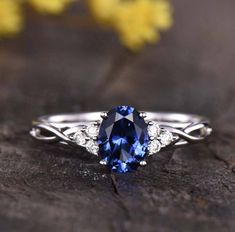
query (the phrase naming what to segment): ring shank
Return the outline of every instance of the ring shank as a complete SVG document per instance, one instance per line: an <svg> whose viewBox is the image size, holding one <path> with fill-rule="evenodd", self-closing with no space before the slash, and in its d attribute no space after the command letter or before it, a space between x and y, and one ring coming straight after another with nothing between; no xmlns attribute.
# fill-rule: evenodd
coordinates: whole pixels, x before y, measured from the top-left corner
<svg viewBox="0 0 235 232"><path fill-rule="evenodd" d="M159 125L164 126L168 126L176 128L184 128L192 124L203 122L204 123L208 123L209 125L209 120L206 118L198 115L190 114L179 113L159 112L146 112L146 120L159 122L158 123ZM91 112L87 113L74 113L54 115L47 116L43 116L39 118L32 124L44 123L48 123L58 128L76 126L83 123L87 123L96 121L100 119L101 112Z"/></svg>
<svg viewBox="0 0 235 232"><path fill-rule="evenodd" d="M175 138L171 145L175 147L187 144L201 141L211 134L212 130L209 120L206 118L198 115L190 114L179 113L159 112L143 112L144 118L146 122L156 122L162 131L166 130L173 134ZM57 142L74 145L74 141L71 141L68 135L76 132L78 128L82 128L86 127L90 124L96 122L99 124L102 118L102 112L91 112L87 113L75 113L52 115L39 117L36 121L33 122L33 127L31 132L30 132L33 137L39 140L49 142Z"/></svg>

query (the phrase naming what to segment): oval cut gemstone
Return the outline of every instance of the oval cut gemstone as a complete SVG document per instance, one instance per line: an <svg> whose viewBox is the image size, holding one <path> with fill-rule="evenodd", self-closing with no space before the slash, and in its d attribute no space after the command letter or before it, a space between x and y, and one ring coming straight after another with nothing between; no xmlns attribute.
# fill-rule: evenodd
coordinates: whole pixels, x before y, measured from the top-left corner
<svg viewBox="0 0 235 232"><path fill-rule="evenodd" d="M132 107L128 106L118 106L108 112L107 117L102 121L98 135L99 153L102 159L106 162L108 167L114 172L123 173L135 170L139 167L141 161L143 161L146 157L149 138L147 130L147 125L143 118L141 118L139 112Z"/></svg>

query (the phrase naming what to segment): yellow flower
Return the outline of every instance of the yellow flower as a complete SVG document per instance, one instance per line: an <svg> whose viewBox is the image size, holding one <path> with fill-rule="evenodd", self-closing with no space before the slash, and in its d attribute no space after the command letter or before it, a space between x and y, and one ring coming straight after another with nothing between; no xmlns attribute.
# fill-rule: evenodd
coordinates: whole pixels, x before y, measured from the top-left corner
<svg viewBox="0 0 235 232"><path fill-rule="evenodd" d="M170 3L166 0L89 0L89 5L92 10L94 17L98 23L104 24L118 33L120 39L125 46L134 51L138 51L147 43L153 43L159 41L159 35L161 30L167 30L172 24L172 9Z"/></svg>
<svg viewBox="0 0 235 232"><path fill-rule="evenodd" d="M46 14L59 14L63 12L71 1L72 0L28 0L28 1L38 12Z"/></svg>
<svg viewBox="0 0 235 232"><path fill-rule="evenodd" d="M172 16L172 7L168 1L160 0L156 2L154 8L155 13L154 16L155 25L158 29L162 30L166 30L170 28L171 27L173 23Z"/></svg>
<svg viewBox="0 0 235 232"><path fill-rule="evenodd" d="M21 5L20 5L19 1L9 0L0 0L0 36L9 36L13 35L17 33L22 30L23 25L23 21L21 9Z"/></svg>
<svg viewBox="0 0 235 232"><path fill-rule="evenodd" d="M113 15L115 12L119 3L120 3L120 0L89 0L88 3L88 4L90 11L94 17L95 20L102 25L104 25L106 26L111 24L112 19Z"/></svg>

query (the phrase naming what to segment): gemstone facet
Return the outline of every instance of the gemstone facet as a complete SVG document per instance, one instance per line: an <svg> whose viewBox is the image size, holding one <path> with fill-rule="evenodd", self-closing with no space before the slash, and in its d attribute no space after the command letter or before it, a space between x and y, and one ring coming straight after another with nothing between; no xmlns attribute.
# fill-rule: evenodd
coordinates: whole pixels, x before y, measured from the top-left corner
<svg viewBox="0 0 235 232"><path fill-rule="evenodd" d="M167 131L163 132L160 136L160 139L161 143L165 146L169 145L173 140L173 134L171 132Z"/></svg>
<svg viewBox="0 0 235 232"><path fill-rule="evenodd" d="M161 147L161 143L157 140L155 139L151 141L150 140L149 147L149 154L151 155L156 153L160 151Z"/></svg>
<svg viewBox="0 0 235 232"><path fill-rule="evenodd" d="M98 134L99 129L97 125L93 124L91 124L87 126L86 131L87 135L92 138L93 137L97 136Z"/></svg>
<svg viewBox="0 0 235 232"><path fill-rule="evenodd" d="M160 129L159 125L155 122L149 122L148 128L148 132L149 136L156 138L160 133Z"/></svg>
<svg viewBox="0 0 235 232"><path fill-rule="evenodd" d="M87 151L95 155L98 155L99 148L97 142L92 140L89 140L86 145L86 147Z"/></svg>
<svg viewBox="0 0 235 232"><path fill-rule="evenodd" d="M85 146L86 144L86 137L84 133L80 131L78 131L78 132L74 134L74 139L76 143L77 144L81 146Z"/></svg>
<svg viewBox="0 0 235 232"><path fill-rule="evenodd" d="M104 118L101 124L98 136L99 154L101 156L102 160L106 162L108 167L114 172L123 173L135 170L140 166L140 162L144 160L146 156L148 151L148 147L149 137L147 129L148 125L140 116L139 112L132 107L128 106L119 106L109 111L106 118Z"/></svg>

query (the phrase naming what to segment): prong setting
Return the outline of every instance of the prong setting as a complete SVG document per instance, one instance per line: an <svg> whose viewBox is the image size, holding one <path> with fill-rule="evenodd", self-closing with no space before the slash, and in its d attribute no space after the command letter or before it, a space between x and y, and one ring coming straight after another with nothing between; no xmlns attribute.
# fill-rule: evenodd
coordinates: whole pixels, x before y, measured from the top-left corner
<svg viewBox="0 0 235 232"><path fill-rule="evenodd" d="M152 121L148 121L148 125L151 126L155 123Z"/></svg>
<svg viewBox="0 0 235 232"><path fill-rule="evenodd" d="M140 166L146 166L147 164L148 163L144 160L142 161L140 161Z"/></svg>
<svg viewBox="0 0 235 232"><path fill-rule="evenodd" d="M88 138L87 140L85 133L81 130L77 131L73 136L73 139L77 145L85 147L87 143Z"/></svg>
<svg viewBox="0 0 235 232"><path fill-rule="evenodd" d="M108 113L105 111L103 112L101 112L100 116L102 119L106 119L108 117Z"/></svg>
<svg viewBox="0 0 235 232"><path fill-rule="evenodd" d="M85 130L86 134L91 138L97 137L98 136L99 128L98 123L96 122L93 123L87 126L87 128Z"/></svg>
<svg viewBox="0 0 235 232"><path fill-rule="evenodd" d="M162 145L165 146L169 145L173 140L173 134L169 131L166 130L164 131L160 134L160 140Z"/></svg>
<svg viewBox="0 0 235 232"><path fill-rule="evenodd" d="M100 163L102 165L107 165L107 161L105 160L100 160L99 164Z"/></svg>
<svg viewBox="0 0 235 232"><path fill-rule="evenodd" d="M169 147L176 147L195 142L201 141L211 134L212 130L209 120L203 117L195 115L175 113L141 112L130 106L118 106L106 112L103 112L54 115L44 116L39 118L33 122L33 127L30 133L35 139L47 142L56 142L74 146L80 146L86 148L88 152L99 156L101 160L100 164L108 166L111 171L119 173L124 173L134 171L140 166L146 166L146 157L157 153L162 149Z"/></svg>
<svg viewBox="0 0 235 232"><path fill-rule="evenodd" d="M144 119L144 118L148 117L147 116L146 112L141 112L140 111L139 116Z"/></svg>

